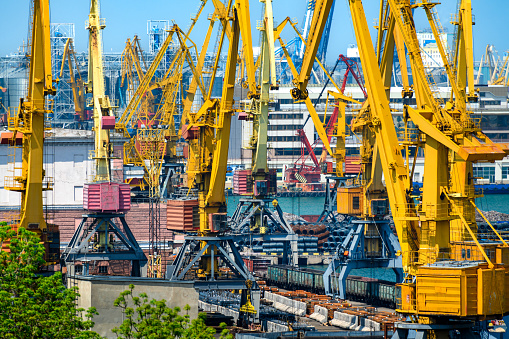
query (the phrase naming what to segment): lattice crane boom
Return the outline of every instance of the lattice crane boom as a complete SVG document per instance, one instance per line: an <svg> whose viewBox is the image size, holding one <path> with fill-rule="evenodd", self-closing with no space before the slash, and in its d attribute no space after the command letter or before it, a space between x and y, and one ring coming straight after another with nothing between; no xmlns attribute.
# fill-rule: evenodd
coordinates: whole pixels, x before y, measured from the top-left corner
<svg viewBox="0 0 509 339"><path fill-rule="evenodd" d="M76 58L76 54L74 50L72 38L68 38L65 45L62 60L60 71L60 79L63 75L65 62L67 61L68 65L70 79L69 83L71 84L75 108L75 114L79 119L81 121L85 121L87 118L85 114L85 92L84 83L81 77L81 73ZM74 67L76 67L76 76L74 71Z"/></svg>

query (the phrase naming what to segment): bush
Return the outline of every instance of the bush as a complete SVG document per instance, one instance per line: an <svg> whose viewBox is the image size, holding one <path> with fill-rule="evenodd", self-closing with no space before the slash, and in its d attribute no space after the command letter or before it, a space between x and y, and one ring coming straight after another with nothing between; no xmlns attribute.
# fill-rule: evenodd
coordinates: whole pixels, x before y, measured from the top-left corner
<svg viewBox="0 0 509 339"><path fill-rule="evenodd" d="M98 334L90 330L94 324L91 317L98 314L93 307L85 311L81 308L77 309L75 302L79 295L76 288L67 289L62 283L61 273L59 272L47 277L36 274L44 264L44 248L36 234L19 227L17 234L3 221L0 225L0 247L8 240L10 252L6 251L0 251L0 338L101 338Z"/></svg>
<svg viewBox="0 0 509 339"><path fill-rule="evenodd" d="M187 313L181 316L179 307L171 308L167 306L165 300L158 301L154 299L148 301L148 297L144 292L135 297L133 293L134 285L130 284L129 289L121 293L119 297L115 300L114 305L121 308L125 318L121 326L112 330L119 338L131 339L132 338L148 338L152 339L163 338L210 339L214 338L216 330L205 325L206 313L200 313L197 319L191 320L188 314L190 308L187 304L184 309ZM221 327L223 328L220 339L232 339L233 337L225 327L227 326L222 322Z"/></svg>

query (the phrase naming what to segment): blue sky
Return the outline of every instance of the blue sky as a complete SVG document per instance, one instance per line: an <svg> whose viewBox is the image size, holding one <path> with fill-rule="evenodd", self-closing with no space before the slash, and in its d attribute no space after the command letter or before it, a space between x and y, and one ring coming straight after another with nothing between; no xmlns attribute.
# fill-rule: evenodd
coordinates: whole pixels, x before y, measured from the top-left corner
<svg viewBox="0 0 509 339"><path fill-rule="evenodd" d="M105 51L122 52L127 38L132 38L136 33L141 39L142 47L148 50L147 20L172 20L184 29L189 25L191 14L195 13L200 4L200 0L102 0L101 5L101 17L107 19L103 37ZM474 51L476 60L480 59L488 43L495 45L501 57L509 47L509 39L505 36L509 30L509 2L504 0L472 0L473 10L476 20L474 28ZM29 1L0 0L2 10L0 14L0 55L6 55L17 51L27 35ZM86 0L50 0L51 21L55 23L74 23L76 34L75 46L77 51L85 51L87 47L88 33L84 26L88 16L90 2ZM336 0L335 10L328 51L328 63L332 63L338 54L345 53L348 45L356 43L347 0ZM299 23L303 22L307 0L273 0L275 21L280 22L287 16L297 19ZM456 9L456 0L445 0L437 8L443 26L453 33L453 27L449 24L450 16ZM205 34L207 25L206 14L212 12L212 1L208 1L205 11L195 29L193 37L199 47ZM373 25L378 13L378 0L363 0L369 25ZM260 2L251 0L251 18L254 23L260 18L262 6ZM418 30L428 26L421 9L416 20ZM293 33L287 26L284 38L289 39L293 38ZM254 44L258 42L257 32L254 32Z"/></svg>

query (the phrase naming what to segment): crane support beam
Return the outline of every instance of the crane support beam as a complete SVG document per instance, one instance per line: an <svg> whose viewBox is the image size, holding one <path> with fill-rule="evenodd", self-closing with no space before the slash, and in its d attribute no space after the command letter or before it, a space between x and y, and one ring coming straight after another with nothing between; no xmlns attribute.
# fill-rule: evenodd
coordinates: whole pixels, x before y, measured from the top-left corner
<svg viewBox="0 0 509 339"><path fill-rule="evenodd" d="M274 38L274 30L272 8L272 0L265 0L265 11L263 25L261 29L262 41L260 61L260 74L259 78L260 98L255 100L255 107L258 111L254 118L254 127L256 127L256 150L253 156L252 172L255 180L265 180L268 171L267 160L267 140L269 101L269 93L271 86L276 84L275 69Z"/></svg>
<svg viewBox="0 0 509 339"><path fill-rule="evenodd" d="M295 87L292 91L292 96L296 99L305 99L307 91L307 86L321 39L324 29L326 25L333 2L333 0L317 0L315 3L315 7L311 24L302 61L302 67L297 77L294 77L294 83Z"/></svg>
<svg viewBox="0 0 509 339"><path fill-rule="evenodd" d="M255 79L255 65L252 46L253 46L252 40L250 15L249 8L249 0L235 0L235 6L239 20L240 29L242 40L242 44L243 58L245 61L248 83L249 88L249 92L248 96L252 95L258 97L259 95Z"/></svg>
<svg viewBox="0 0 509 339"><path fill-rule="evenodd" d="M73 46L72 38L68 38L65 45L62 60L60 72L60 77L62 77L64 69L65 61L67 59L69 71L70 81L71 87L72 89L76 116L79 116L81 122L86 120L85 111L85 102L83 81L80 74L79 67L76 61L75 52ZM77 79L74 74L74 69L73 65L75 65L77 69Z"/></svg>
<svg viewBox="0 0 509 339"><path fill-rule="evenodd" d="M236 75L236 65L238 54L239 34L240 36L239 17L236 9L234 12L234 16L232 24L232 38L229 42L228 57L224 77L224 83L222 95L218 110L218 126L215 137L215 150L213 156L211 167L209 187L205 202L206 206L210 205L217 208L218 204L223 205L225 201L224 191L227 168L228 152L231 119L233 112L233 103L234 87ZM207 219L200 222L208 224L208 214L206 214Z"/></svg>
<svg viewBox="0 0 509 339"><path fill-rule="evenodd" d="M109 130L102 128L102 124L104 117L114 116L109 98L105 94L103 67L102 31L105 27L105 23L100 17L100 13L99 0L91 0L91 4L88 24L89 36L89 49L88 86L93 94L93 112L95 143L95 176L94 181L98 182L103 181L111 181L111 177L110 158L113 151L110 141Z"/></svg>
<svg viewBox="0 0 509 339"><path fill-rule="evenodd" d="M407 188L408 176L397 137L396 132L382 78L373 46L361 0L349 0L350 9L360 56L363 67L372 117L373 126L376 136L377 144L380 156L388 194L398 236L401 242L401 250L405 253L414 253L419 249L418 242L418 228L416 224L407 218L398 218L399 215L407 216L413 212L412 203L407 198ZM411 255L403 256L403 267L406 273L416 272L415 259Z"/></svg>

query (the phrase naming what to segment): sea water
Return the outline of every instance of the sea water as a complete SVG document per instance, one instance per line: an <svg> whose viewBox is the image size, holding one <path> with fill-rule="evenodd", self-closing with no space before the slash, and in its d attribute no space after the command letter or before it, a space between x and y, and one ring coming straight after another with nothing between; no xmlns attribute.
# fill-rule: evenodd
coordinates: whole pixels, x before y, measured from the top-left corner
<svg viewBox="0 0 509 339"><path fill-rule="evenodd" d="M277 199L278 203L284 212L299 215L318 215L322 212L324 203L324 197L281 197ZM509 194L490 194L476 200L476 204L482 211L495 211L509 214ZM395 282L396 278L394 271L389 268L381 268L371 267L373 268L352 269L349 275L354 275ZM241 197L239 196L227 196L227 207L228 215L232 215ZM306 267L325 271L328 265L312 265ZM333 253L330 254L332 258Z"/></svg>
<svg viewBox="0 0 509 339"><path fill-rule="evenodd" d="M279 197L277 200L280 207L282 208L283 212L299 215L318 215L322 212L324 204L324 197ZM479 208L484 211L494 211L509 214L509 194L488 194L481 198L476 199L476 203ZM241 196L227 196L227 213L231 216L235 210Z"/></svg>

